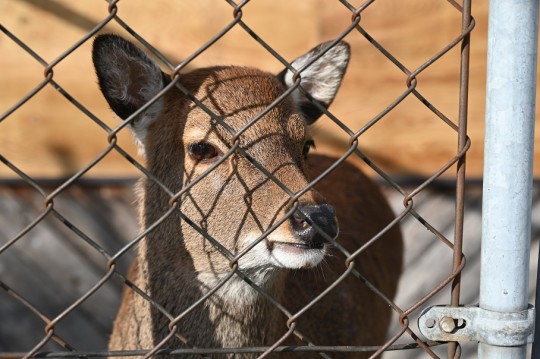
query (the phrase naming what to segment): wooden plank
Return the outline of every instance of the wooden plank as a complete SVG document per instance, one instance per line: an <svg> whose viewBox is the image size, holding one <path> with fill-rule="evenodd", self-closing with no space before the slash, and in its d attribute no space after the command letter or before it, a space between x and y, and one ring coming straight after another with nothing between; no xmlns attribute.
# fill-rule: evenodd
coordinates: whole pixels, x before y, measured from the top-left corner
<svg viewBox="0 0 540 359"><path fill-rule="evenodd" d="M0 134L0 153L27 173L37 177L53 177L70 175L88 163L107 148L107 133L79 111L52 88L48 86L2 123ZM118 15L176 63L197 49L232 20L232 8L224 2L198 1L176 3L139 1L122 2ZM93 3L67 1L44 2L43 1L4 1L0 3L0 22L47 61L52 61L80 38L107 15L107 3L100 7ZM283 25L269 27L273 22L265 14L277 12L280 6L268 1L247 5L245 21L257 31L264 25L266 40L280 52L287 55L300 48L307 48L316 41L316 35L313 1L295 2L288 5L290 12L279 18ZM55 80L80 102L113 129L120 123L109 110L97 87L91 60L91 41L89 41L55 67ZM43 67L10 40L1 34L0 51L8 56L0 57L0 64L5 70L0 80L3 91L0 100L0 112L5 111L43 80ZM194 66L204 66L235 63L253 66L281 68L280 64L247 34L242 30L236 28L194 61ZM139 172L114 151L88 173L88 177L139 176ZM140 160L129 134L125 130L120 133L120 145L132 155ZM101 32L116 32L129 36L113 22ZM0 177L15 177L14 173L5 166L0 164ZM298 28L302 28L302 36L293 37L287 36Z"/></svg>
<svg viewBox="0 0 540 359"><path fill-rule="evenodd" d="M52 216L48 216L22 238L0 255L0 280L21 295L52 320L62 313L96 284L107 272L107 260ZM114 199L113 190L105 191L110 195L104 196L95 191L86 191L84 196L77 189L71 189L55 202L55 208L65 216L73 218L72 223L93 238L113 254L128 242L132 233L126 223L131 223L132 229L137 227L136 218L128 196L122 195L123 210L112 210L111 203ZM112 319L116 312L120 297L121 284L113 278L57 324L55 332L78 350L105 349ZM0 243L4 244L41 213L43 209L41 196L32 191L26 190L11 191L2 189L0 193ZM0 315L7 323L25 318L21 325L11 326L9 336L15 339L0 343L3 351L28 351L43 337L45 324L16 300L2 293L3 311ZM129 253L121 262L120 271L125 273L132 257ZM43 350L58 350L58 346L49 344ZM3 321L0 331L0 338L6 328ZM113 233L102 233L102 228L108 229ZM96 238L96 233L103 236ZM92 207L86 205L91 201Z"/></svg>
<svg viewBox="0 0 540 359"><path fill-rule="evenodd" d="M0 280L25 296L47 315L55 316L67 307L103 274L103 268L93 250L61 228L57 221L45 221L0 256ZM112 251L117 250L120 242L126 243L136 231L137 223L133 208L133 198L130 187L119 190L112 188L75 188L67 191L58 200L58 208L78 226ZM403 273L395 303L403 309L407 309L451 271L452 252L413 218L409 216L402 223L405 245ZM120 295L117 281L99 292L58 325L59 333L80 350L104 350ZM0 352L28 350L43 337L43 323L33 314L0 289ZM472 304L478 301L479 258L481 229L481 192L479 186L471 185L467 187L465 207L465 232L464 251L467 257L467 264L462 281L462 303ZM18 190L2 188L0 192L0 246L34 218L42 205L42 198L30 190ZM415 198L415 209L436 228L452 240L455 201L452 188L427 188ZM534 279L536 271L540 220L540 185L534 185L532 245L530 273L530 302L534 300ZM399 213L403 207L403 196L390 187L385 192L395 212ZM385 358L417 358L425 355L417 350L385 354ZM428 304L448 303L450 296L447 288L430 300ZM122 235L118 243L106 234L108 230ZM474 358L474 348L467 348L462 358ZM389 333L394 334L399 328L397 316ZM409 319L413 324L420 311L415 311ZM58 350L57 346L49 345L47 349ZM410 191L415 187L404 186L405 190ZM410 338L405 337L399 340L409 342Z"/></svg>
<svg viewBox="0 0 540 359"><path fill-rule="evenodd" d="M0 153L32 176L41 177L67 176L82 168L107 148L107 133L67 101L55 90L48 86L1 123L0 134ZM428 176L444 165L456 152L456 134L415 98L409 97L360 137L360 146L376 164L396 176ZM460 33L461 15L450 3L425 0L412 0L405 2L374 2L362 15L361 25L400 61L412 71L444 47ZM189 55L233 20L232 9L227 3L208 0L178 2L134 0L118 4L118 16L176 63ZM351 13L339 2L316 0L293 2L285 0L261 0L249 3L242 9L243 21L289 61L320 42L336 37L350 24ZM0 2L0 22L47 61L52 61L107 16L107 6L66 0L47 2L36 0L7 1ZM330 111L356 132L383 110L406 89L406 76L381 54L358 32L354 31L345 39L352 44L352 62L341 90ZM474 144L468 155L469 176L477 177L482 175L485 66L487 34L487 2L479 2L474 9L477 26L472 34L469 133ZM54 79L74 97L111 128L120 124L110 112L98 89L90 59L91 43L87 42L56 66ZM0 112L5 111L43 80L43 67L4 35L0 34L0 65L4 70L0 80L3 90L0 99ZM283 67L241 28L236 27L192 63L189 68L219 64L236 64L260 67L276 73ZM453 121L457 122L459 69L459 48L455 48L419 75L417 89L434 105ZM314 128L319 152L341 154L347 146L348 137L326 118ZM114 150L86 174L90 177L140 176L139 172ZM119 145L141 161L126 129L119 134ZM113 20L101 32L116 32L129 37ZM17 175L0 163L0 176L12 178ZM535 176L540 174L540 152L535 157Z"/></svg>

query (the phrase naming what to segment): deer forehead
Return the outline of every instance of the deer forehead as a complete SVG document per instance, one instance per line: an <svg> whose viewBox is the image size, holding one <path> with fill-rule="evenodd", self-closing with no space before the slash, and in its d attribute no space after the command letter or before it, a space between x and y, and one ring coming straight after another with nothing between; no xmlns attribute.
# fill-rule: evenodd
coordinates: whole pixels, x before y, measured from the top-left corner
<svg viewBox="0 0 540 359"><path fill-rule="evenodd" d="M211 111L218 116L235 131L242 129L277 99L286 89L274 75L256 69L240 67L221 67L197 70L182 81L193 90L195 96ZM240 137L242 145L246 146L273 139L281 139L288 143L296 144L305 141L307 134L307 127L304 120L297 110L291 98L287 97L269 110L266 114L249 126ZM184 138L194 139L215 136L219 138L228 145L232 145L233 133L222 126L203 109L192 103L188 111Z"/></svg>

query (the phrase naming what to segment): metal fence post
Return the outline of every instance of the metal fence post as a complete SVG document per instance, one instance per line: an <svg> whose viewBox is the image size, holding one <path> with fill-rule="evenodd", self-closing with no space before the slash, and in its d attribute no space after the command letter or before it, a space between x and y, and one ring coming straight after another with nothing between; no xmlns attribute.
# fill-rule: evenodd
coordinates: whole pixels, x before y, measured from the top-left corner
<svg viewBox="0 0 540 359"><path fill-rule="evenodd" d="M518 312L528 309L528 274L530 242L532 173L532 161L533 157L538 27L538 0L490 0L489 12L486 119L482 238L480 296L480 308L496 312ZM478 350L478 358L526 358L526 346L510 347L495 346L480 342Z"/></svg>

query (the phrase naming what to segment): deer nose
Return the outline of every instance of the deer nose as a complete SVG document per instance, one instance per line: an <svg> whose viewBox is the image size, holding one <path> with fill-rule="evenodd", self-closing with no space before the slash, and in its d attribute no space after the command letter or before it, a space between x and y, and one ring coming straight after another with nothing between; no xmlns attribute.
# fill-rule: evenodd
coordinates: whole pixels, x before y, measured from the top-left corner
<svg viewBox="0 0 540 359"><path fill-rule="evenodd" d="M336 238L338 231L338 226L334 208L328 204L324 203L325 204L309 205L300 205L297 211L291 217L293 229L296 237L304 243L307 247L312 248L322 249L327 240L323 234L318 230L313 227L316 227L326 234L329 238Z"/></svg>

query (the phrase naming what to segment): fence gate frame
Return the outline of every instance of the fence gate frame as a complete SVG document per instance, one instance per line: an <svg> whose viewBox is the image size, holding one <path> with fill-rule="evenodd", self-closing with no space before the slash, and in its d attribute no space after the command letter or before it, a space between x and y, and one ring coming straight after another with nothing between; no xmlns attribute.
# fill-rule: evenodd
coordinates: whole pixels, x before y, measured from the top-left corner
<svg viewBox="0 0 540 359"><path fill-rule="evenodd" d="M538 22L539 0L491 0L489 6L488 45L486 96L484 173L483 186L480 293L479 306L456 307L440 306L425 309L419 321L420 330L430 340L457 341L478 341L478 359L526 359L527 343L533 343L535 314L535 308L528 303L528 290L531 229L531 208L533 169L535 112L538 41ZM533 358L540 359L539 337L533 349Z"/></svg>
<svg viewBox="0 0 540 359"><path fill-rule="evenodd" d="M482 223L480 295L480 309L495 314L503 319L493 331L493 342L483 341L479 343L478 358L525 358L527 339L532 339L532 335L522 335L512 344L518 346L504 346L504 340L522 328L516 324L522 321L532 330L534 321L534 310L528 306L528 276L531 230L531 207L537 62L538 42L538 0L527 0L511 1L491 0L489 10L486 103L486 123ZM507 324L509 329L499 333Z"/></svg>

